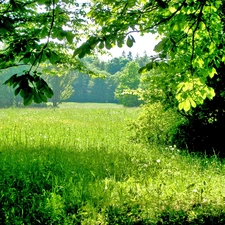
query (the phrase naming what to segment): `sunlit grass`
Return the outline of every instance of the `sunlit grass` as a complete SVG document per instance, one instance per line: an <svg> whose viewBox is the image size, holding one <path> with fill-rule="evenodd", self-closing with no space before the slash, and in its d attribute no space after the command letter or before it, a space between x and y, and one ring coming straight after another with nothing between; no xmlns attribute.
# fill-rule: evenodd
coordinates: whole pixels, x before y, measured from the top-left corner
<svg viewBox="0 0 225 225"><path fill-rule="evenodd" d="M134 108L130 109L116 106L110 107L89 104L84 107L80 106L39 109L0 109L0 149L1 201L0 220L1 224L122 224L156 224L160 219L161 212L165 210L184 210L188 216L188 220L193 221L207 208L207 214L214 214L208 210L218 209L223 213L225 194L224 164L215 157L207 158L200 158L195 155L180 152L176 147L168 146L146 146L132 143L129 138L130 132L126 125L127 121L137 118L139 110Z"/></svg>

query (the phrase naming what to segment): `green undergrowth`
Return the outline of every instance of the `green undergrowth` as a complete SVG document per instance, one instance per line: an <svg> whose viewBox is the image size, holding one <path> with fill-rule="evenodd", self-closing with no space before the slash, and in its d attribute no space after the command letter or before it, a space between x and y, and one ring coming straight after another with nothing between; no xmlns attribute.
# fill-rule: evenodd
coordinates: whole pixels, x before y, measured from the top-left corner
<svg viewBox="0 0 225 225"><path fill-rule="evenodd" d="M138 116L138 109L90 107L80 108L37 109L1 109L0 114L0 214L0 224L110 224L150 224L154 225L167 224L225 224L225 194L224 163L215 156L209 158L187 153L179 150L174 146L149 146L130 142L129 137L132 131L126 128L127 121L134 119Z"/></svg>

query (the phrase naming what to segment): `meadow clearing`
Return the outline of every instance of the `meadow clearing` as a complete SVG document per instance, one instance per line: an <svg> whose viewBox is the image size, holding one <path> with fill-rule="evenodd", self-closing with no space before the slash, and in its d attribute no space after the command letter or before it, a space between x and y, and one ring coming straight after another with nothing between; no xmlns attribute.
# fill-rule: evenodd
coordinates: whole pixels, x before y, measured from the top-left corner
<svg viewBox="0 0 225 225"><path fill-rule="evenodd" d="M187 153L179 150L174 146L151 146L135 143L129 138L134 131L130 130L127 124L138 116L139 108L125 108L119 105L109 104L74 104L68 103L56 108L41 108L0 109L0 224L95 224L204 224L225 224L225 167L223 161L214 156L209 158Z"/></svg>

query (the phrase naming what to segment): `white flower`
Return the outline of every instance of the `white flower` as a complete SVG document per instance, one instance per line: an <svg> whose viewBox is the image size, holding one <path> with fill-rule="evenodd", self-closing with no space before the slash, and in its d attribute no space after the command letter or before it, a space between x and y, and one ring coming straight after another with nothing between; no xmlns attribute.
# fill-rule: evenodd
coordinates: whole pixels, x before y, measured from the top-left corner
<svg viewBox="0 0 225 225"><path fill-rule="evenodd" d="M160 163L160 159L159 159L155 162Z"/></svg>

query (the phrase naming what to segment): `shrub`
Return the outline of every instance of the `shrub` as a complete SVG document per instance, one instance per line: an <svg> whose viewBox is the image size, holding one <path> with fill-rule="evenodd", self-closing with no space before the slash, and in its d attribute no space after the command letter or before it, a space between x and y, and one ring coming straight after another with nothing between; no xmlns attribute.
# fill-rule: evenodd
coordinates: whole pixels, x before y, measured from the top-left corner
<svg viewBox="0 0 225 225"><path fill-rule="evenodd" d="M131 123L131 128L134 128L135 132L134 136L132 138L139 142L159 144L171 144L174 138L175 133L176 135L177 127L181 125L179 124L184 124L185 120L176 110L170 108L170 109L165 110L161 104L160 103L157 103L153 104L147 104L143 106L143 108L142 112L137 120Z"/></svg>

